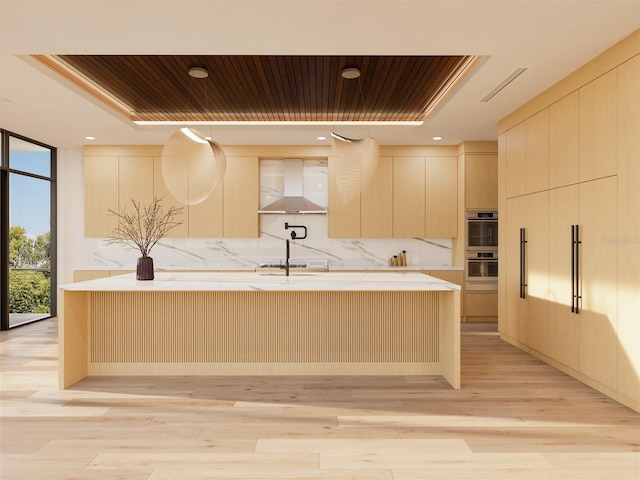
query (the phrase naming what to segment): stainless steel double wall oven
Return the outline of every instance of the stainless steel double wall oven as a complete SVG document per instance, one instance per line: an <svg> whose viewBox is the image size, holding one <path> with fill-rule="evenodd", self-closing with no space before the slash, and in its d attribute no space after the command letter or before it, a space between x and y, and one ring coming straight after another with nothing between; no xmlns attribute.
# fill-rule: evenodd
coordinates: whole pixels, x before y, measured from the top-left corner
<svg viewBox="0 0 640 480"><path fill-rule="evenodd" d="M497 291L498 285L498 212L494 210L467 210L466 215L466 248L465 284L467 291Z"/></svg>

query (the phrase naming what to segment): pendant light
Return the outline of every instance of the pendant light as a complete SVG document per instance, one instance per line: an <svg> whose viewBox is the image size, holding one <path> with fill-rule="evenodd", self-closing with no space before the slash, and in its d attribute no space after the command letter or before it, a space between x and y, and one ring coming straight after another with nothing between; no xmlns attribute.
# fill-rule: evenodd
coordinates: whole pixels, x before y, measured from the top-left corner
<svg viewBox="0 0 640 480"><path fill-rule="evenodd" d="M366 139L352 139L332 131L332 155L337 161L333 162L331 167L335 169L336 175L337 188L343 206L357 197L369 187L374 179L379 165L380 151L377 141L369 135ZM360 70L354 67L344 68L341 75L344 79L349 80L357 79L361 98L364 110L364 98L359 78Z"/></svg>
<svg viewBox="0 0 640 480"><path fill-rule="evenodd" d="M202 133L195 129L185 126L170 135L164 144L161 161L162 173L167 188L177 200L187 205L196 205L206 200L222 180L226 171L226 157L220 145L207 139ZM206 69L199 67L191 67L188 74L195 79L205 79L209 76ZM208 102L205 83L205 104L208 109Z"/></svg>

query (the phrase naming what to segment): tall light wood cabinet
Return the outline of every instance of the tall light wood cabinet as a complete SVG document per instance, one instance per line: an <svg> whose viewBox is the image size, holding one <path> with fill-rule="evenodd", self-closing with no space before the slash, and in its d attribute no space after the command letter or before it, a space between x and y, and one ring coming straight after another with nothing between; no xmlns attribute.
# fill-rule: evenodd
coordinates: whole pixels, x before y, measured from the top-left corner
<svg viewBox="0 0 640 480"><path fill-rule="evenodd" d="M426 197L425 193L426 183L426 167L424 157L393 157L393 236L398 238L425 237Z"/></svg>
<svg viewBox="0 0 640 480"><path fill-rule="evenodd" d="M500 265L505 307L501 309L499 327L504 338L640 412L640 228L640 101L640 32L639 30L501 121L499 127L503 152L500 193L507 205L505 258L507 272ZM520 164L522 153L519 147L524 123L526 127L526 139L540 137L534 148L526 148L526 161L534 157L545 158L544 138L548 135L549 166L548 187L525 175L526 190L522 194L518 184L510 186L509 181L521 182L513 166ZM523 303L518 291L519 258L516 252L519 242L516 233L523 222L521 217L523 200L527 239L527 298ZM548 238L546 267L534 251L539 239ZM548 127L539 115L548 110ZM578 243L571 242L577 227ZM523 329L522 306L527 310Z"/></svg>
<svg viewBox="0 0 640 480"><path fill-rule="evenodd" d="M618 250L618 389L629 398L640 400L640 213L640 135L629 132L640 132L640 54L618 67L618 70L618 188L618 237L616 241Z"/></svg>

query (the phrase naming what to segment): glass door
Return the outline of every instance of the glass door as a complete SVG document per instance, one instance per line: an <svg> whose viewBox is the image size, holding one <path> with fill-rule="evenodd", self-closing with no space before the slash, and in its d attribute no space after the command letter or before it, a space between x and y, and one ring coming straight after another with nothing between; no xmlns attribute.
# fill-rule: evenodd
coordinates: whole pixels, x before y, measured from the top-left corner
<svg viewBox="0 0 640 480"><path fill-rule="evenodd" d="M3 132L3 151L6 156L2 181L3 200L7 199L8 206L3 215L2 235L3 239L3 260L7 265L3 265L3 298L8 300L8 312L3 308L2 328L7 329L56 315L55 234L55 149Z"/></svg>

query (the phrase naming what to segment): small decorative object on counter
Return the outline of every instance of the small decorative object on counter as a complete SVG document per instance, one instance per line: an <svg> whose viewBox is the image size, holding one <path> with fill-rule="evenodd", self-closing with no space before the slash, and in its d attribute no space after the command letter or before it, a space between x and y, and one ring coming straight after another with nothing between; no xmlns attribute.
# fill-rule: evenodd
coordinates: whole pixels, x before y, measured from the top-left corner
<svg viewBox="0 0 640 480"><path fill-rule="evenodd" d="M405 266L407 265L406 254L406 250L403 250L399 255L400 260L400 264L401 266Z"/></svg>
<svg viewBox="0 0 640 480"><path fill-rule="evenodd" d="M116 216L118 220L117 226L112 231L112 236L105 241L106 245L117 244L123 245L127 248L140 250L142 256L137 261L136 280L154 280L154 274L153 259L148 256L153 246L171 230L183 223L175 218L182 213L183 208L173 206L166 208L161 204L161 199L155 198L151 204L143 205L132 198L133 212L124 209L121 213L108 209L108 214Z"/></svg>

